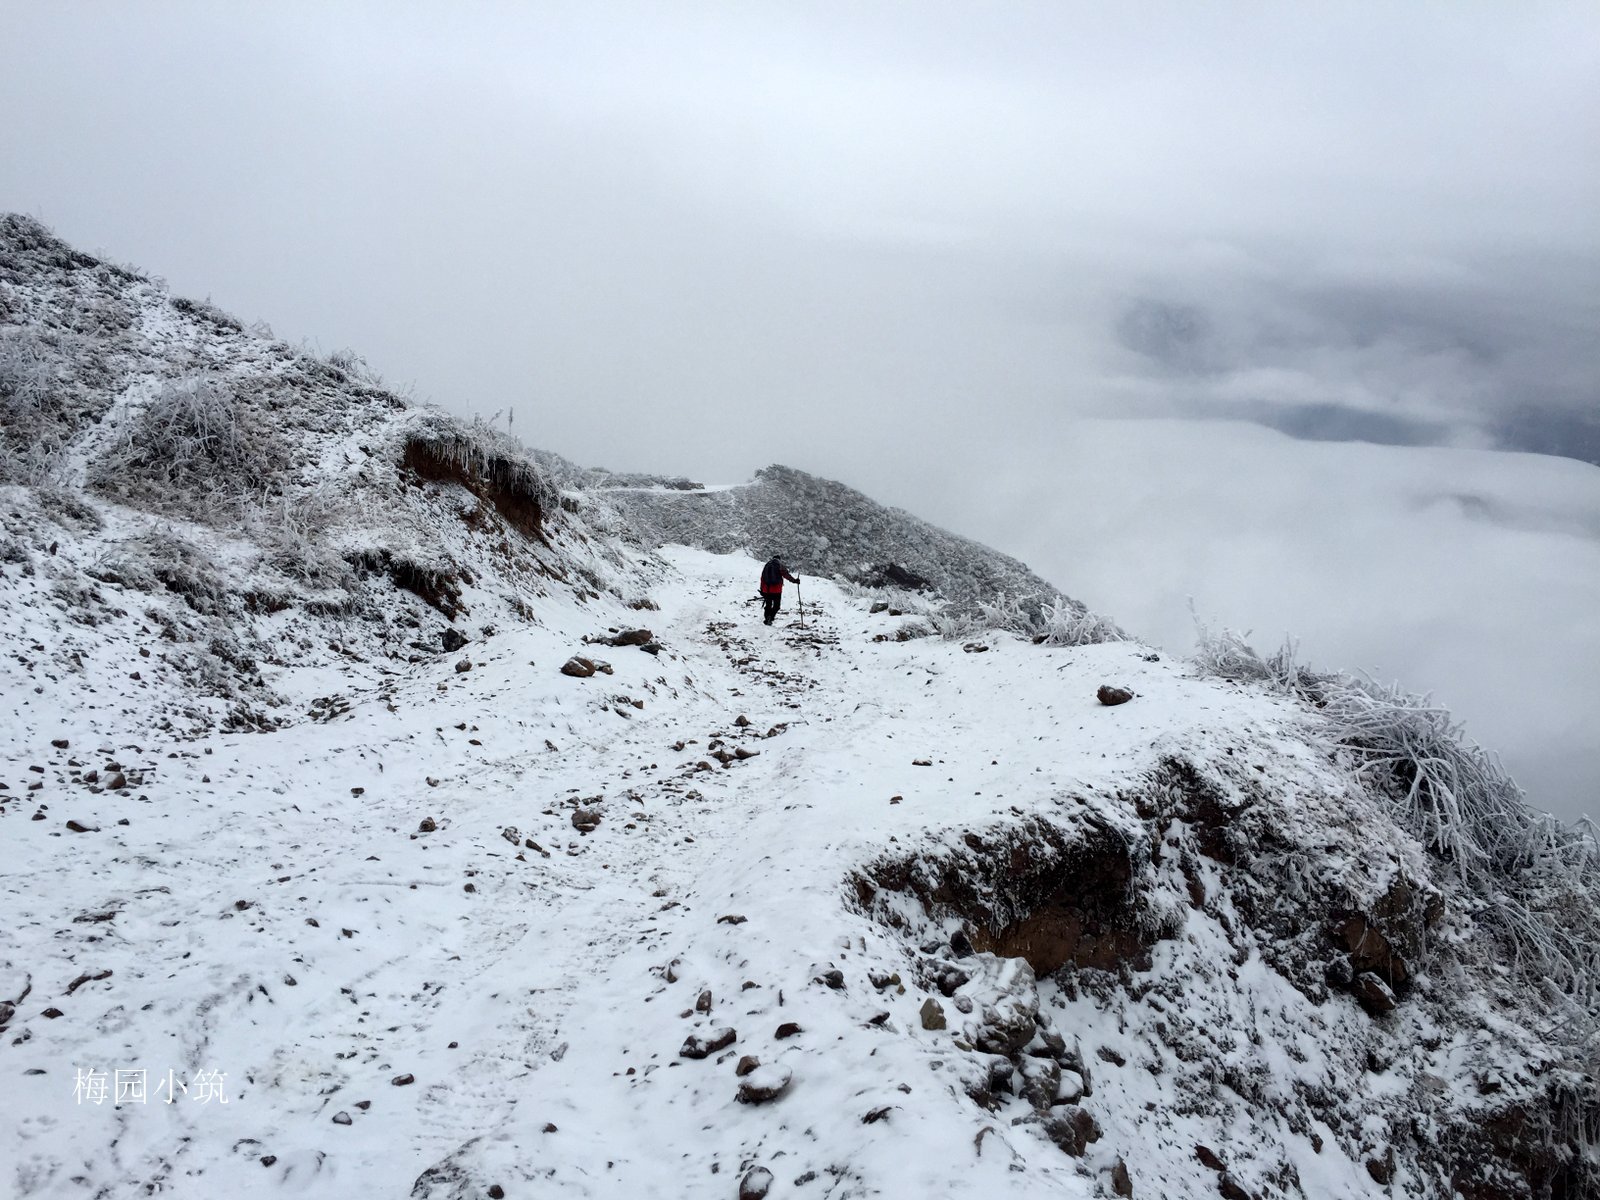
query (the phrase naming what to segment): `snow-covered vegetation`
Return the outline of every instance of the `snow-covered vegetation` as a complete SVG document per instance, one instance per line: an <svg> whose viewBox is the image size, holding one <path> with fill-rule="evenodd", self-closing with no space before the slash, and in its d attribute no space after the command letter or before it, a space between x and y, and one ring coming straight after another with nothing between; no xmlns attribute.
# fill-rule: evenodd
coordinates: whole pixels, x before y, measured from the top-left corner
<svg viewBox="0 0 1600 1200"><path fill-rule="evenodd" d="M6 1195L625 1196L1022 1196L1573 1197L1600 1181L1594 980L1600 932L1595 838L1533 814L1497 764L1428 701L1206 633L1196 663L1156 653L1008 559L831 483L779 467L723 490L596 472L391 395L354 355L314 356L63 245L30 220L0 221L0 401L8 418L0 499L0 905L0 1062L8 1083L0 1177ZM776 551L805 579L771 630L749 606L761 559Z"/></svg>

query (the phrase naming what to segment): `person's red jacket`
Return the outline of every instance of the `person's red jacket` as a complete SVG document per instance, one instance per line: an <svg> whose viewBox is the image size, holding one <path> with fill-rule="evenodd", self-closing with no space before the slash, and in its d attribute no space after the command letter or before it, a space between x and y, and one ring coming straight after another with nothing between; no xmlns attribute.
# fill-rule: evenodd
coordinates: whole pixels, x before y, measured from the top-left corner
<svg viewBox="0 0 1600 1200"><path fill-rule="evenodd" d="M790 573L780 560L773 558L763 568L760 580L760 592L764 595L781 595L784 579L799 584L799 579Z"/></svg>

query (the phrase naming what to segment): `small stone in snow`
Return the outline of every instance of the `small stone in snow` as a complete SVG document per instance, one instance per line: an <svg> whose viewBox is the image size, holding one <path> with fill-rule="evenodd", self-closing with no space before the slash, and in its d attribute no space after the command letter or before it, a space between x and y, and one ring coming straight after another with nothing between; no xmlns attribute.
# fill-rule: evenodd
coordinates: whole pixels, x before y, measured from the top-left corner
<svg viewBox="0 0 1600 1200"><path fill-rule="evenodd" d="M745 1055L740 1058L735 1069L736 1077L744 1077L760 1067L760 1060L754 1055Z"/></svg>
<svg viewBox="0 0 1600 1200"><path fill-rule="evenodd" d="M347 1112L341 1111L333 1115L332 1122L336 1124L347 1126L352 1125L352 1119Z"/></svg>
<svg viewBox="0 0 1600 1200"><path fill-rule="evenodd" d="M736 1093L736 1099L743 1104L760 1104L770 1102L780 1097L790 1086L793 1076L792 1069L782 1064L770 1064L759 1067L743 1078Z"/></svg>
<svg viewBox="0 0 1600 1200"><path fill-rule="evenodd" d="M923 1003L920 1010L921 1026L926 1030L942 1030L946 1028L946 1018L942 1007L936 999L929 997Z"/></svg>
<svg viewBox="0 0 1600 1200"><path fill-rule="evenodd" d="M747 1171L741 1180L739 1187L738 1200L763 1200L767 1197L774 1179L771 1171L764 1167L754 1166Z"/></svg>
<svg viewBox="0 0 1600 1200"><path fill-rule="evenodd" d="M392 1078L390 1083L394 1086L406 1086L415 1082L415 1076L411 1073L405 1073Z"/></svg>
<svg viewBox="0 0 1600 1200"><path fill-rule="evenodd" d="M717 918L717 923L721 924L736 925L744 923L747 919L745 916L736 914L725 914Z"/></svg>
<svg viewBox="0 0 1600 1200"><path fill-rule="evenodd" d="M1133 697L1133 693L1125 689L1108 685L1101 685L1097 691L1097 698L1102 705L1109 706L1119 705L1130 701Z"/></svg>
<svg viewBox="0 0 1600 1200"><path fill-rule="evenodd" d="M1110 1171L1110 1180L1112 1191L1118 1197L1130 1198L1134 1195L1129 1171L1123 1159L1119 1156L1115 1159Z"/></svg>
<svg viewBox="0 0 1600 1200"><path fill-rule="evenodd" d="M454 669L457 674L463 674L473 670L473 665L469 659L463 658L456 663Z"/></svg>
<svg viewBox="0 0 1600 1200"><path fill-rule="evenodd" d="M688 1059L701 1060L730 1046L737 1040L737 1033L733 1028L725 1027L714 1027L705 1034L692 1034L685 1041L679 1052L680 1056Z"/></svg>
<svg viewBox="0 0 1600 1200"><path fill-rule="evenodd" d="M785 1022L778 1027L774 1035L777 1040L783 1040L799 1034L803 1032L803 1028L798 1023L792 1022Z"/></svg>

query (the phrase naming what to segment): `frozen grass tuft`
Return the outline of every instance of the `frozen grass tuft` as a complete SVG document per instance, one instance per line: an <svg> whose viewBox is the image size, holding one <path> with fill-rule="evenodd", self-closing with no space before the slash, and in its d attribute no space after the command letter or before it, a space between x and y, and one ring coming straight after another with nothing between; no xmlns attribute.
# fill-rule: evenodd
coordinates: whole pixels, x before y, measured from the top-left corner
<svg viewBox="0 0 1600 1200"><path fill-rule="evenodd" d="M148 402L125 411L89 471L89 483L101 492L154 511L173 511L211 521L238 518L248 505L259 502L289 467L289 454L278 432L217 380L196 378L164 385Z"/></svg>
<svg viewBox="0 0 1600 1200"><path fill-rule="evenodd" d="M1031 596L1014 599L1003 594L994 600L978 602L975 629L954 636L968 636L973 632L989 629L1010 632L1038 643L1055 646L1074 646L1128 640L1126 634L1108 618L1090 612L1085 606L1058 595L1045 602Z"/></svg>
<svg viewBox="0 0 1600 1200"><path fill-rule="evenodd" d="M1474 900L1480 920L1498 937L1509 964L1554 1001L1574 1006L1573 1017L1584 1037L1596 1036L1600 978L1600 856L1593 825L1568 826L1531 806L1498 759L1468 738L1458 720L1430 698L1360 676L1311 672L1298 662L1293 641L1264 659L1237 632L1211 630L1198 622L1198 650L1194 660L1203 671L1223 678L1254 682L1306 702L1329 724L1339 745L1351 756L1357 776L1375 793L1389 798L1399 822L1453 875Z"/></svg>
<svg viewBox="0 0 1600 1200"><path fill-rule="evenodd" d="M57 382L48 359L34 339L21 331L9 330L0 333L0 483L39 484L51 480L63 455L65 431L59 418L59 405L54 394Z"/></svg>

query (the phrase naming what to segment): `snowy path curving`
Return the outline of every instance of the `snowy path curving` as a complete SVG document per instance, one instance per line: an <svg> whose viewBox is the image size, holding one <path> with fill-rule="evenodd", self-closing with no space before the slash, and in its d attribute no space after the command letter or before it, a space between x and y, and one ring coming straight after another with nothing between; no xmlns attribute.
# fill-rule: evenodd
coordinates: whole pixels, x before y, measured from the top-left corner
<svg viewBox="0 0 1600 1200"><path fill-rule="evenodd" d="M917 992L874 989L867 968L902 962L905 947L845 903L849 867L885 851L1051 806L1134 777L1171 744L1274 734L1299 719L1274 701L1200 680L1127 644L1050 651L991 636L983 654L941 641L871 642L900 623L809 579L805 629L790 610L769 630L748 603L750 560L673 549L657 612L598 614L576 603L539 614L543 625L468 646L469 673L443 661L361 700L332 722L168 746L129 732L88 749L72 729L29 729L33 746L64 735L74 744L49 762L45 821L10 803L0 820L13 866L0 881L10 919L0 939L5 970L34 981L1 1049L16 1119L0 1130L0 1178L16 1196L181 1195L476 1196L493 1181L509 1196L733 1196L746 1165L772 1169L775 1196L1092 1195L1096 1182L1039 1135L976 1108L947 1069L948 1040L920 1029ZM223 1071L228 1100L89 1104L73 1094L76 1071L144 1068L153 1079ZM664 652L601 648L616 673L572 680L556 670L582 638L648 616ZM67 787L60 767L67 755L148 765L144 786L128 796ZM792 1087L771 1105L738 1104L734 1066L744 1054L791 1069ZM738 1032L729 1050L698 1062L678 1057L684 1038L725 1024ZM1093 690L1109 677L1141 693L1139 705L1102 709ZM571 821L578 805L603 817L586 836ZM813 982L824 969L843 972L842 990ZM711 753L756 751L724 769ZM112 972L63 995L80 973Z"/></svg>

